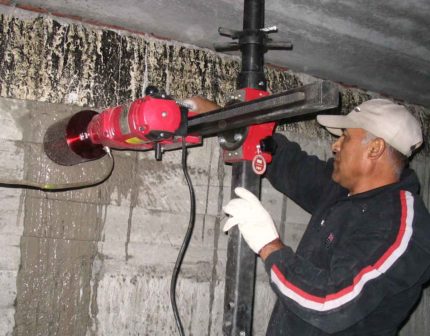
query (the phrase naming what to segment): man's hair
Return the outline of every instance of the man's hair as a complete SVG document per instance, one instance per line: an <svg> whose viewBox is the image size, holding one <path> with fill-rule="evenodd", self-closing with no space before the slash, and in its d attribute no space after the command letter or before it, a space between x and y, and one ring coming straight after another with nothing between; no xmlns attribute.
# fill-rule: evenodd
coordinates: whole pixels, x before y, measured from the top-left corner
<svg viewBox="0 0 430 336"><path fill-rule="evenodd" d="M392 165L394 172L399 179L404 169L407 166L408 162L408 157L403 154L389 144L383 139L386 145L387 156L392 163ZM378 137L367 131L365 131L366 133L364 138L363 139L362 143L364 144L368 144L372 141L378 138Z"/></svg>

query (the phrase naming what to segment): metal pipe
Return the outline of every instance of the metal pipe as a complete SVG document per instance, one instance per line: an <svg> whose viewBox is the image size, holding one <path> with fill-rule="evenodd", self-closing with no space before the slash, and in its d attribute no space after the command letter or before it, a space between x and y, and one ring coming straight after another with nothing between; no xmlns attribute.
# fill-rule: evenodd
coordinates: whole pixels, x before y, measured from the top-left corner
<svg viewBox="0 0 430 336"><path fill-rule="evenodd" d="M255 281L256 257L254 253L248 246L236 226L229 231L229 237L227 251L227 259L225 285L224 310L224 314L223 331L224 335L239 336L247 336L252 334L252 323L254 296ZM233 164L232 179L232 198L235 186L241 186L249 190L259 197L261 188L261 178L253 172L251 162L247 161L244 161Z"/></svg>
<svg viewBox="0 0 430 336"><path fill-rule="evenodd" d="M264 0L244 0L243 32L239 39L239 43L242 57L241 72L238 77L238 89L245 88L252 88L266 90L266 80L264 74L264 58L265 48L264 44L265 34L261 29L264 28L264 10L265 4Z"/></svg>
<svg viewBox="0 0 430 336"><path fill-rule="evenodd" d="M237 228L230 231L227 252L226 283L225 289L223 330L224 335L245 336L251 335L254 297L256 256L246 243ZM237 84L239 89L246 88L266 89L266 82L263 69L264 63L264 53L263 36L258 31L264 27L264 0L244 0L243 36L239 40L242 57L242 65ZM232 198L235 197L234 192L235 187L242 186L253 192L256 196L260 197L261 183L260 176L255 174L249 160L233 164L232 177Z"/></svg>

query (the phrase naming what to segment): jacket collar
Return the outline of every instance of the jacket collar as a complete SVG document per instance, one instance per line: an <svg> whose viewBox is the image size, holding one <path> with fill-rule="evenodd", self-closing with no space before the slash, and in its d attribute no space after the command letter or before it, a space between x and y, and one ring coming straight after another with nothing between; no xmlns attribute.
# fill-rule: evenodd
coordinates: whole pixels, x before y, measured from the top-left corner
<svg viewBox="0 0 430 336"><path fill-rule="evenodd" d="M359 199L366 198L382 193L399 190L405 190L409 191L414 194L418 194L420 189L419 181L416 174L413 170L409 168L405 168L403 172L399 181L395 183L376 188L365 192L356 194L351 196L346 195L345 198L352 199Z"/></svg>

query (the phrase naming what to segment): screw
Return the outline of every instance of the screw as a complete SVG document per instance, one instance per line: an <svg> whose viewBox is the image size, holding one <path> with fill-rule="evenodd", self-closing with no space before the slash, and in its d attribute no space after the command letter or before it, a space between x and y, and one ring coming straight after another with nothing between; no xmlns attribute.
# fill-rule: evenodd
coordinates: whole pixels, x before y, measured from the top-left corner
<svg viewBox="0 0 430 336"><path fill-rule="evenodd" d="M164 110L161 114L161 115L163 118L167 117L168 113L165 111Z"/></svg>
<svg viewBox="0 0 430 336"><path fill-rule="evenodd" d="M261 81L257 84L260 86L264 86L265 84L265 82L263 81Z"/></svg>
<svg viewBox="0 0 430 336"><path fill-rule="evenodd" d="M138 129L140 131L144 131L145 129L145 127L143 126L139 126Z"/></svg>
<svg viewBox="0 0 430 336"><path fill-rule="evenodd" d="M246 332L244 331L240 331L239 335L242 336L246 336Z"/></svg>
<svg viewBox="0 0 430 336"><path fill-rule="evenodd" d="M226 139L224 138L219 138L219 143L221 144L225 144L226 143Z"/></svg>
<svg viewBox="0 0 430 336"><path fill-rule="evenodd" d="M234 140L237 141L241 141L243 137L242 134L238 133L237 132L234 136Z"/></svg>
<svg viewBox="0 0 430 336"><path fill-rule="evenodd" d="M278 30L277 26L271 26L269 27L261 28L260 31L268 33L277 32Z"/></svg>

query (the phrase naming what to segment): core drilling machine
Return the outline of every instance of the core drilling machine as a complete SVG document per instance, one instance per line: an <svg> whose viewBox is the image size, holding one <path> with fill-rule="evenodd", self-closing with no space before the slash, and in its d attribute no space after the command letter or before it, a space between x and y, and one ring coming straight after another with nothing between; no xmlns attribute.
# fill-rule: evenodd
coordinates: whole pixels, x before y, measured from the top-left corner
<svg viewBox="0 0 430 336"><path fill-rule="evenodd" d="M324 110L338 108L339 96L337 85L327 81L321 81L276 94L269 94L264 73L264 53L270 49L292 49L291 42L273 42L267 35L277 31L276 27L264 28L264 0L244 0L243 31L219 28L220 34L237 40L217 47L218 51L240 50L242 58L241 70L237 83L238 90L232 96L232 103L220 109L204 114L196 114L178 101L154 88L147 88L145 96L128 104L106 109L100 113L89 110L82 111L67 119L59 121L48 128L44 140L45 153L55 162L62 165L72 165L102 157L106 154L105 148L137 150L154 150L156 159L161 160L164 151L202 144L203 137L218 136L225 163L232 164L232 194L235 187L242 186L260 197L260 177L271 160L274 149L269 140L274 130L276 122L311 114ZM243 240L237 229L233 228L229 233L225 286L223 335L251 335L255 276L256 257ZM175 313L178 330L183 334L181 322ZM176 273L181 262L175 266ZM173 280L171 290L175 284Z"/></svg>

